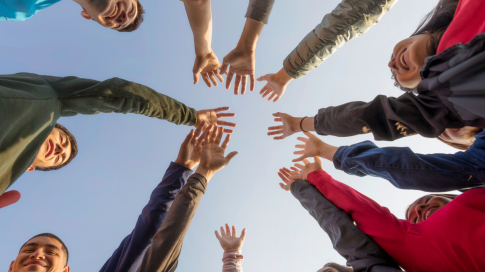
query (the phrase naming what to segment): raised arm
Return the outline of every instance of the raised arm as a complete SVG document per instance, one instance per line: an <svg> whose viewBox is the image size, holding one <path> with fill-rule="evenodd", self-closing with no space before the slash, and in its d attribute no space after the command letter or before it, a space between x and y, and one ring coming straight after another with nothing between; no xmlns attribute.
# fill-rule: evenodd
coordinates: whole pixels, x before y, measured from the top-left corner
<svg viewBox="0 0 485 272"><path fill-rule="evenodd" d="M305 37L283 62L283 68L275 74L268 74L257 79L269 81L260 93L265 97L270 95L268 100L272 100L275 102L284 94L286 87L292 79L298 79L317 67L346 42L354 38L362 35L378 22L383 15L398 1L396 0L343 0L332 12L324 16L323 20L312 30Z"/></svg>
<svg viewBox="0 0 485 272"><path fill-rule="evenodd" d="M184 4L189 22L193 33L195 52L196 57L193 68L193 72L194 84L197 84L199 79L199 73L208 87L212 87L211 81L216 86L218 85L216 77L222 82L224 81L218 70L221 65L217 57L211 48L212 30L211 0L181 0Z"/></svg>
<svg viewBox="0 0 485 272"><path fill-rule="evenodd" d="M338 208L329 201L310 183L299 179L294 181L291 186L291 192L300 202L303 207L314 217L321 227L327 234L332 242L334 249L347 260L347 266L351 266L356 271L370 271L371 267L381 265L395 271L401 271L395 261L380 247L375 242L356 227L351 217L342 210Z"/></svg>
<svg viewBox="0 0 485 272"><path fill-rule="evenodd" d="M223 128L217 128L217 132L212 132L212 126L209 126L200 138L203 145L201 149L201 160L196 172L188 179L187 183L177 195L169 211L162 224L152 239L151 246L147 249L138 272L173 272L177 266L184 238L190 226L192 220L196 212L201 199L206 190L209 181L215 173L225 167L229 162L238 152L231 152L224 158L225 149L229 143L230 135L226 135L225 140L221 143L223 132Z"/></svg>
<svg viewBox="0 0 485 272"><path fill-rule="evenodd" d="M407 147L391 147L379 148L374 143L367 141L349 146L343 146L339 147L333 158L335 167L349 174L360 176L372 175L386 179L399 189L412 189L430 192L439 192L471 188L485 185L485 132L478 135L474 144L466 151L453 154L417 154Z"/></svg>

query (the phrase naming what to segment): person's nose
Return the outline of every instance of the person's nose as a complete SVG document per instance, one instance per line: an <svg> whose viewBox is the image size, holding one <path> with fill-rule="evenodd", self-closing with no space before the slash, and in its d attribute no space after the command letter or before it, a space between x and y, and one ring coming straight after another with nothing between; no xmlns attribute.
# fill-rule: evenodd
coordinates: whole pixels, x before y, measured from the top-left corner
<svg viewBox="0 0 485 272"><path fill-rule="evenodd" d="M422 221L423 212L427 205L421 204L422 205L417 205L415 209L416 210L417 218L416 223L418 223Z"/></svg>
<svg viewBox="0 0 485 272"><path fill-rule="evenodd" d="M396 68L395 62L395 58L393 58L389 61L388 66L388 67L395 70Z"/></svg>
<svg viewBox="0 0 485 272"><path fill-rule="evenodd" d="M30 258L36 260L42 259L41 260L45 259L45 255L42 249L38 249L30 255Z"/></svg>
<svg viewBox="0 0 485 272"><path fill-rule="evenodd" d="M125 11L124 10L116 20L116 24L117 23L121 25L123 25L127 22L128 18L127 15Z"/></svg>
<svg viewBox="0 0 485 272"><path fill-rule="evenodd" d="M60 144L56 143L54 154L57 155L63 154L65 150Z"/></svg>

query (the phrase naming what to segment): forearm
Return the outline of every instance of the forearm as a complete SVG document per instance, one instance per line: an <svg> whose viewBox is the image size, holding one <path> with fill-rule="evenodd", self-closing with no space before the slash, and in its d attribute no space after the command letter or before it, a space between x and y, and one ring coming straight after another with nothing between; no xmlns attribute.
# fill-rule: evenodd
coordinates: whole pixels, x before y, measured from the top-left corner
<svg viewBox="0 0 485 272"><path fill-rule="evenodd" d="M202 176L198 174L194 174L188 179L187 183L177 195L169 211L162 224L155 235L153 236L151 245L146 252L138 272L165 272L174 271L177 265L181 250L184 237L188 230L192 220L196 212L201 199L207 187L207 180Z"/></svg>
<svg viewBox="0 0 485 272"><path fill-rule="evenodd" d="M369 237L357 228L354 224L352 218L343 211L335 206L320 193L316 189L313 185L306 181L300 180L295 180L291 186L291 192L300 202L303 207L314 217L321 227L327 234L332 242L334 249L347 260L347 265L352 267L356 271L368 271L369 268L375 265L382 265L397 268L398 267L394 260Z"/></svg>
<svg viewBox="0 0 485 272"><path fill-rule="evenodd" d="M212 52L211 46L212 30L211 0L183 0L188 18L193 33L195 52L196 56L205 56Z"/></svg>
<svg viewBox="0 0 485 272"><path fill-rule="evenodd" d="M275 0L250 0L249 3L247 11L245 17L246 17L261 23L267 24Z"/></svg>
<svg viewBox="0 0 485 272"><path fill-rule="evenodd" d="M243 258L240 251L238 250L228 250L230 251L224 251L222 260L223 262L222 272L243 272L242 266Z"/></svg>
<svg viewBox="0 0 485 272"><path fill-rule="evenodd" d="M249 18L246 21L244 28L239 41L236 47L237 48L242 50L243 51L255 51L258 39L263 29L264 25L262 22L259 22Z"/></svg>
<svg viewBox="0 0 485 272"><path fill-rule="evenodd" d="M475 149L465 152L461 152L454 154L418 154L413 152L410 148L404 147L393 147L379 148L373 143L368 141L352 145L340 147L336 153L333 160L335 168L343 171L349 174L360 176L372 175L386 179L399 189L410 189L421 190L429 192L439 192L464 189L483 185L485 178L485 165L476 164L481 161L480 157L484 155L483 149ZM470 154L475 150L477 151L475 155Z"/></svg>
<svg viewBox="0 0 485 272"><path fill-rule="evenodd" d="M74 77L59 77L43 76L56 94L61 104L61 116L73 116L79 114L97 114L101 112L106 113L134 113L166 120L173 123L193 126L197 119L197 114L195 110L172 98L157 92L146 86L118 78L114 78L99 82L99 81Z"/></svg>
<svg viewBox="0 0 485 272"><path fill-rule="evenodd" d="M296 79L301 77L318 66L346 42L363 34L379 21L382 16L398 1L396 0L344 0L329 14L325 15L321 23L312 30L289 55L283 62L284 69L290 76Z"/></svg>

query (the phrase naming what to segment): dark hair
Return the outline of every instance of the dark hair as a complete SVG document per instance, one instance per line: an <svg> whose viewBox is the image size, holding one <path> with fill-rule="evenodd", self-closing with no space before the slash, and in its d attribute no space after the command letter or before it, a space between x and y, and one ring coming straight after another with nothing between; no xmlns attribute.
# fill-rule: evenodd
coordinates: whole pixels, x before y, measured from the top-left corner
<svg viewBox="0 0 485 272"><path fill-rule="evenodd" d="M331 262L326 264L325 264L323 268L317 271L320 272L335 272L333 271L340 272L351 272L355 271L350 267L344 266L345 265L340 265L336 263Z"/></svg>
<svg viewBox="0 0 485 272"><path fill-rule="evenodd" d="M61 250L63 250L66 256L66 259L65 266L67 265L69 257L69 253L67 248L63 241L57 236L51 233L42 233L32 237L23 244L20 249L19 252L20 254L20 252L25 245L31 240L37 237L45 237L52 238L56 240L61 243L62 247Z"/></svg>
<svg viewBox="0 0 485 272"><path fill-rule="evenodd" d="M412 203L408 206L405 212L405 216L406 220L410 220L408 218L408 213L411 206L413 204L421 200L426 197L432 196L433 197L444 197L452 199L456 199L455 198L460 195L454 194L430 194L426 195L417 199Z"/></svg>
<svg viewBox="0 0 485 272"><path fill-rule="evenodd" d="M430 38L427 43L427 50L429 55L435 55L437 51L440 42L443 35L452 21L458 4L460 0L440 0L435 8L425 16L418 26L414 33L410 37L423 34L429 34ZM395 81L394 86L398 87L402 90L407 91L412 91L408 88L401 87L399 83L396 79L393 72L392 80L393 78ZM392 68L391 71L392 74Z"/></svg>
<svg viewBox="0 0 485 272"><path fill-rule="evenodd" d="M137 3L137 14L132 23L127 26L123 28L118 30L120 32L131 32L139 28L144 19L144 18L143 14L145 13L143 7L138 0Z"/></svg>
<svg viewBox="0 0 485 272"><path fill-rule="evenodd" d="M454 148L465 151L468 150L471 145L467 145L454 143L451 143L438 136L437 139L446 144ZM468 132L464 136L468 139L473 137L477 134L483 131L483 128L475 128Z"/></svg>
<svg viewBox="0 0 485 272"><path fill-rule="evenodd" d="M57 123L56 123L54 127L59 129L63 131L66 134L71 145L71 153L69 158L62 164L57 166L47 167L35 167L35 170L44 171L58 170L59 169L65 166L71 162L76 156L78 152L78 149L77 142L74 136L63 126Z"/></svg>

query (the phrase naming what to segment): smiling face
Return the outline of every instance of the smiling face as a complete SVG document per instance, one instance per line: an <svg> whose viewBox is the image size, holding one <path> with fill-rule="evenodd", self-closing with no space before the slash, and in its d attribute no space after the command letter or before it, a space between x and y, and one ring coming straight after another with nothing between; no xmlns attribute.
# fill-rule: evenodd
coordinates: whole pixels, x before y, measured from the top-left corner
<svg viewBox="0 0 485 272"><path fill-rule="evenodd" d="M15 261L11 262L8 272L70 272L70 267L66 263L67 257L62 245L58 240L48 237L40 236L31 239L22 247Z"/></svg>
<svg viewBox="0 0 485 272"><path fill-rule="evenodd" d="M454 199L447 197L443 196L427 195L415 201L409 208L406 218L409 222L414 223L419 223L424 221L428 219L437 211L445 206Z"/></svg>
<svg viewBox="0 0 485 272"><path fill-rule="evenodd" d="M420 69L423 67L425 60L429 55L427 48L428 42L431 37L429 34L421 34L406 39L398 43L394 48L391 60L388 64L394 77L400 86L411 89L416 88L421 81L421 77L419 73Z"/></svg>
<svg viewBox="0 0 485 272"><path fill-rule="evenodd" d="M132 23L134 19L137 15L137 0L94 0L90 1L79 1L84 10L80 13L83 17L89 20L93 20L105 27L110 28L115 30L119 30L124 28Z"/></svg>
<svg viewBox="0 0 485 272"><path fill-rule="evenodd" d="M68 136L65 132L58 128L54 128L42 145L38 153L31 166L27 171L33 171L37 167L47 168L61 165L65 162L70 158L72 149L71 147L71 143Z"/></svg>

